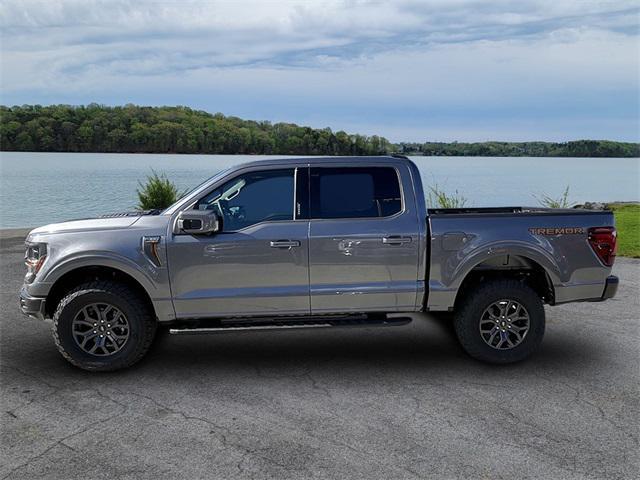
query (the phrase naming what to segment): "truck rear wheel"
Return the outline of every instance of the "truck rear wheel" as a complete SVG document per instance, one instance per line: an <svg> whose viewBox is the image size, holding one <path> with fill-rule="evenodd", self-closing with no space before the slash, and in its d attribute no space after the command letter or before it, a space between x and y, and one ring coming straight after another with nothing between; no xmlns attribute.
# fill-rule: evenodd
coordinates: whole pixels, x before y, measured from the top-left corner
<svg viewBox="0 0 640 480"><path fill-rule="evenodd" d="M463 298L455 313L454 322L456 333L463 348L472 357L485 362L500 364L513 363L529 357L539 346L544 335L545 325L545 313L543 303L534 290L519 281L506 279L488 281Z"/></svg>
<svg viewBox="0 0 640 480"><path fill-rule="evenodd" d="M141 359L147 352L153 340L156 329L156 321L151 310L139 296L125 285L110 281L95 281L79 285L68 293L59 303L53 317L53 335L55 343L63 357L77 367L92 371L111 371L129 367Z"/></svg>

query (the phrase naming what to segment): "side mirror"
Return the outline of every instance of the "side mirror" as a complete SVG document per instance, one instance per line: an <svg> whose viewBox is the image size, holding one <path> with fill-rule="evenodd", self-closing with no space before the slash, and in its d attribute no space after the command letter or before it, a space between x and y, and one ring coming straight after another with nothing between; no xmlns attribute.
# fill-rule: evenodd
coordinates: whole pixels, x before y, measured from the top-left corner
<svg viewBox="0 0 640 480"><path fill-rule="evenodd" d="M183 233L195 235L199 235L215 233L219 230L219 218L215 211L209 210L186 210L179 213L174 228L174 234L179 234Z"/></svg>

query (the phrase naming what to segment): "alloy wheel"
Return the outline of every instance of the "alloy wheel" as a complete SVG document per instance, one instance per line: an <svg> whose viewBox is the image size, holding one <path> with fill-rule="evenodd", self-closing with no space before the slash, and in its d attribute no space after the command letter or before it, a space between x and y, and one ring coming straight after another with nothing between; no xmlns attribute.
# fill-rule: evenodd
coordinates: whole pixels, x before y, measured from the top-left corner
<svg viewBox="0 0 640 480"><path fill-rule="evenodd" d="M77 345L88 354L99 356L107 356L112 355L121 350L129 338L130 330L128 320L121 310L113 305L106 303L94 303L86 306L77 312L72 323L72 335Z"/></svg>
<svg viewBox="0 0 640 480"><path fill-rule="evenodd" d="M530 328L530 317L525 307L515 300L503 299L493 303L486 308L481 317L479 326L481 335L485 343L494 349L505 350L515 348L523 342Z"/></svg>

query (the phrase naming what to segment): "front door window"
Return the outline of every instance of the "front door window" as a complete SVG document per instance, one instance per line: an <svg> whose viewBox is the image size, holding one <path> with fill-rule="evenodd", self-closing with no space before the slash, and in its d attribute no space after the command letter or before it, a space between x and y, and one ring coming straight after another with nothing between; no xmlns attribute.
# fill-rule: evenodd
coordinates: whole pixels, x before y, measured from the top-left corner
<svg viewBox="0 0 640 480"><path fill-rule="evenodd" d="M201 210L215 210L222 219L222 232L228 232L238 231L258 223L272 221L293 221L294 201L294 169L279 169L251 172L241 175L227 182L198 201L195 208Z"/></svg>

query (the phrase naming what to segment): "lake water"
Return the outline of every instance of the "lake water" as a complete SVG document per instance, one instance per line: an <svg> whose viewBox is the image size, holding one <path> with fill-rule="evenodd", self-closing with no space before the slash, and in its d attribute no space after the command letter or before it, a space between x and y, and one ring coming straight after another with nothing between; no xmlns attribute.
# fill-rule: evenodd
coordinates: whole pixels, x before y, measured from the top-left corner
<svg viewBox="0 0 640 480"><path fill-rule="evenodd" d="M1 152L0 157L0 228L26 227L132 209L137 203L136 189L139 180L143 181L153 168L158 172L163 172L182 189L193 187L223 168L247 161L270 157L258 156L131 154L26 153ZM468 199L468 206L537 205L534 195L545 193L558 198L566 186L570 184L570 200L575 203L587 201L640 201L640 159L591 158L469 157L412 157L420 169L425 188L437 182L443 190L451 193L457 190Z"/></svg>

